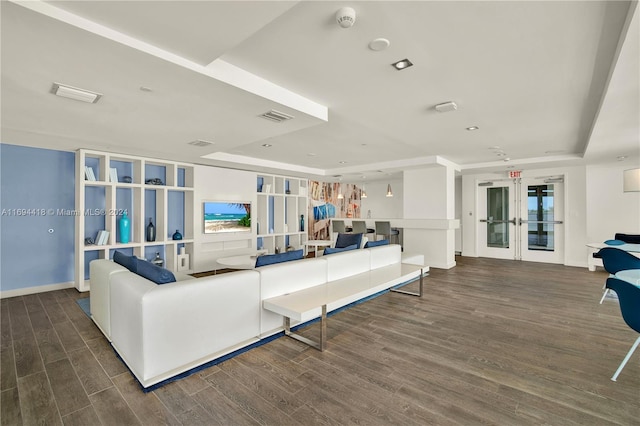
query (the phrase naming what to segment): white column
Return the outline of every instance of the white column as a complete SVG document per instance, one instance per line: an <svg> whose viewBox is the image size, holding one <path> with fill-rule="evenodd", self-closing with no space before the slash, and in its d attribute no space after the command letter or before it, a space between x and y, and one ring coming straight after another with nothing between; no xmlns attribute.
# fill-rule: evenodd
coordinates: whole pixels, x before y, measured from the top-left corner
<svg viewBox="0 0 640 426"><path fill-rule="evenodd" d="M424 254L426 264L433 267L448 269L455 266L455 231L459 226L459 222L455 220L455 169L451 166L435 165L427 168L403 171L404 182L403 213L403 219L422 219L437 220L440 224L444 223L447 225L430 228L404 228L404 251L410 253L420 253Z"/></svg>

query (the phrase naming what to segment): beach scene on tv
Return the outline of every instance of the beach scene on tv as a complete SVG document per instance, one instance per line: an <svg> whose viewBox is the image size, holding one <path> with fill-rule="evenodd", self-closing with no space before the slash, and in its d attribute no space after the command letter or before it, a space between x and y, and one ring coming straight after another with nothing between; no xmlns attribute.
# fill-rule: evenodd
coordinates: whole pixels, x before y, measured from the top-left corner
<svg viewBox="0 0 640 426"><path fill-rule="evenodd" d="M251 226L250 215L251 205L248 203L209 202L204 202L204 233L251 232Z"/></svg>

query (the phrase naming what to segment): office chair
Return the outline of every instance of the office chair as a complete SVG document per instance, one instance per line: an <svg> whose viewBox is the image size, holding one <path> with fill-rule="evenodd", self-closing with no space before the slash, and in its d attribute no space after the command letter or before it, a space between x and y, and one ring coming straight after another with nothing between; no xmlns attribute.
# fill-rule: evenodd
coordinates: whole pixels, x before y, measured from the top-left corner
<svg viewBox="0 0 640 426"><path fill-rule="evenodd" d="M623 270L640 269L640 259L629 253L623 250L611 247L605 247L598 252L602 258L604 269L612 275L614 275L618 272ZM601 305L609 291L605 284L605 289L602 298L599 300Z"/></svg>
<svg viewBox="0 0 640 426"><path fill-rule="evenodd" d="M640 287L634 285L626 281L615 278L607 278L606 285L607 290L611 289L617 293L622 316L627 325L636 332L640 333L640 311L637 306L640 306ZM631 348L610 380L615 381L637 347L640 343L640 336L638 336Z"/></svg>

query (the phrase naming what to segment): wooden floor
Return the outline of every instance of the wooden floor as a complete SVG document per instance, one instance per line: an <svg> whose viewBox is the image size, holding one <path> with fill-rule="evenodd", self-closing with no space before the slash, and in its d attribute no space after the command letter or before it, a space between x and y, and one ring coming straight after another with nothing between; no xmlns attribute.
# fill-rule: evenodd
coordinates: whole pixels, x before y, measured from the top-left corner
<svg viewBox="0 0 640 426"><path fill-rule="evenodd" d="M598 305L606 273L554 265L486 259L458 258L458 266L450 270L432 270L426 281L426 294L422 299L389 293L329 317L327 352L321 353L285 336L204 371L144 394L104 338L74 301L83 296L72 289L1 300L1 425L67 424L72 425L183 424L187 425L300 424L424 425L483 424L512 425L640 425L640 352L634 355L616 383L609 380L637 335L623 323L615 300ZM312 337L319 333L318 323L304 329Z"/></svg>

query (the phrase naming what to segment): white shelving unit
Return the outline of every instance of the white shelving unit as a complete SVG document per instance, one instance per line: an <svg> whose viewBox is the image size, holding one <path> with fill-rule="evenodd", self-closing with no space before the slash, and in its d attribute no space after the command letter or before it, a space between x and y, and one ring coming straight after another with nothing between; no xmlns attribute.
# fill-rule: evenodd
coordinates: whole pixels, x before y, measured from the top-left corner
<svg viewBox="0 0 640 426"><path fill-rule="evenodd" d="M282 253L290 246L296 249L304 248L304 244L307 240L308 218L308 179L303 179L276 175L258 174L257 179L257 206L256 213L257 249L265 249L270 253L274 253L278 248ZM304 223L301 229L301 216L304 216Z"/></svg>
<svg viewBox="0 0 640 426"><path fill-rule="evenodd" d="M94 259L109 259L116 249L148 260L153 258L156 252L161 253L166 268L173 271L190 272L192 266L183 262L179 256L182 249L193 260L194 237L194 165L161 160L79 149L76 153L75 286L80 291L88 291L90 286L88 278L90 261ZM122 243L118 228L118 221L125 209L130 220L130 237L128 243ZM105 245L86 244L86 238L95 239L99 230L109 231L108 239ZM156 229L156 241L146 241L146 227L151 217ZM113 182L109 173L112 168L117 170L118 182ZM91 168L96 180L87 180L86 167ZM183 236L183 240L173 240L172 236L177 228ZM146 184L147 179L160 179L161 185ZM130 183L124 181L125 176L132 178Z"/></svg>

